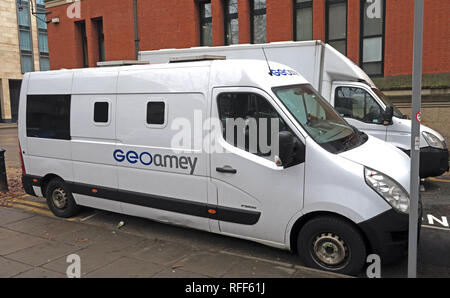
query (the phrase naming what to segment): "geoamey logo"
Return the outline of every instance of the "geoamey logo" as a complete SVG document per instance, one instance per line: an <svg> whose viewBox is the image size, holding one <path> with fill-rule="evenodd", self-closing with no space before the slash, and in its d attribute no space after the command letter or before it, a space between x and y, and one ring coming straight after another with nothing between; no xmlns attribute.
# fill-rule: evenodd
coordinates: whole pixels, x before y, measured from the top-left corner
<svg viewBox="0 0 450 298"><path fill-rule="evenodd" d="M118 162L121 163L126 161L131 164L135 164L139 163L145 166L151 166L153 163L153 166L160 167L176 168L176 169L180 168L185 170L189 170L190 175L192 175L195 169L198 157L193 158L185 156L170 155L152 154L146 151L138 153L138 152L131 150L125 153L122 149L116 149L113 154L114 159Z"/></svg>

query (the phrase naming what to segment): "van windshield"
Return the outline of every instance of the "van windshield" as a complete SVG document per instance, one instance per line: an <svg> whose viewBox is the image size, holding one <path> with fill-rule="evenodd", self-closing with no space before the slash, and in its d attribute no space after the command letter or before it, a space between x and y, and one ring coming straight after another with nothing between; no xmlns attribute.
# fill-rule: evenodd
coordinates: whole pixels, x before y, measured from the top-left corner
<svg viewBox="0 0 450 298"><path fill-rule="evenodd" d="M299 85L276 87L272 89L275 94L300 124L315 141L325 149L332 153L340 153L354 148L362 144L367 140L367 136L349 125L310 85Z"/></svg>

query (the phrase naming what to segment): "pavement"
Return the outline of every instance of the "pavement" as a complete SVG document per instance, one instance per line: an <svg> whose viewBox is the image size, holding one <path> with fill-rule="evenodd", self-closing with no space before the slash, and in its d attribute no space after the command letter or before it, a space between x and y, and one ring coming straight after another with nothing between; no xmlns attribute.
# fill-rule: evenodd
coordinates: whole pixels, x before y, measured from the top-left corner
<svg viewBox="0 0 450 298"><path fill-rule="evenodd" d="M71 262L67 262L68 255L77 254L80 258L81 277L93 278L98 277L123 277L190 278L226 277L235 278L266 278L270 277L281 278L312 277L325 278L344 277L342 276L287 263L263 260L256 257L244 256L229 250L213 249L215 247L170 240L158 237L156 233L151 237L124 232L113 225L99 226L74 221L60 219L49 215L43 215L28 211L24 211L11 208L0 207L0 278L9 277L27 278L36 277L64 278ZM147 228L152 231L153 224L148 221Z"/></svg>

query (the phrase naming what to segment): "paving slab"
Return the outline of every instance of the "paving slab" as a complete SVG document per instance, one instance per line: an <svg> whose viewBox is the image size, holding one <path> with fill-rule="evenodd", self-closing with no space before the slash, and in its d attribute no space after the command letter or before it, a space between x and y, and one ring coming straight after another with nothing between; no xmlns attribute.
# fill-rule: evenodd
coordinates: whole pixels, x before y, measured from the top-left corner
<svg viewBox="0 0 450 298"><path fill-rule="evenodd" d="M208 276L197 273L191 272L178 268L168 268L153 276L153 278L211 278Z"/></svg>
<svg viewBox="0 0 450 298"><path fill-rule="evenodd" d="M0 227L0 241L6 239L8 239L22 235L21 234L21 233L13 231L3 228Z"/></svg>
<svg viewBox="0 0 450 298"><path fill-rule="evenodd" d="M85 227L81 224L71 222L60 219L53 218L45 216L35 216L23 220L6 225L7 228L13 230L31 235L43 237L47 239L53 239L57 234L67 233L71 231L76 231Z"/></svg>
<svg viewBox="0 0 450 298"><path fill-rule="evenodd" d="M36 267L24 272L14 276L14 278L65 278L68 277L64 274L63 274L46 269L40 267Z"/></svg>
<svg viewBox="0 0 450 298"><path fill-rule="evenodd" d="M2 257L0 257L0 278L3 278L12 277L16 275L26 271L32 268L31 266L12 260Z"/></svg>
<svg viewBox="0 0 450 298"><path fill-rule="evenodd" d="M36 216L30 213L22 212L18 212L15 210L4 208L0 208L0 226L2 226L22 220L28 218Z"/></svg>
<svg viewBox="0 0 450 298"><path fill-rule="evenodd" d="M105 266L86 275L86 277L93 278L99 277L108 278L148 278L165 269L165 267L154 263L125 257L123 257Z"/></svg>
<svg viewBox="0 0 450 298"><path fill-rule="evenodd" d="M4 239L0 241L0 256L2 256L10 254L14 252L19 251L26 248L32 247L41 243L45 242L45 240L37 237L24 234L20 234L15 236Z"/></svg>
<svg viewBox="0 0 450 298"><path fill-rule="evenodd" d="M80 248L73 245L69 245L64 243L51 241L46 241L46 242L36 245L30 248L26 248L16 252L7 255L6 258L18 261L35 266L40 266L44 264L48 263L63 256L66 256L79 250Z"/></svg>
<svg viewBox="0 0 450 298"><path fill-rule="evenodd" d="M126 250L130 252L130 256L137 259L145 261L149 261L155 263L163 265L170 265L184 258L189 255L199 252L199 250L191 246L178 243L170 242L163 240L146 240L141 242L134 246Z"/></svg>
<svg viewBox="0 0 450 298"><path fill-rule="evenodd" d="M325 271L316 270L311 268L296 266L296 271L293 275L292 277L295 278L346 278L352 278L349 276L343 275L325 272Z"/></svg>
<svg viewBox="0 0 450 298"><path fill-rule="evenodd" d="M213 277L221 277L229 271L231 267L245 260L245 259L234 256L223 254L216 253L212 252L204 252L188 256L176 264L185 270L196 273Z"/></svg>
<svg viewBox="0 0 450 298"><path fill-rule="evenodd" d="M126 251L113 246L111 242L107 243L102 242L98 242L85 248L82 248L75 253L80 256L81 262L81 274L83 277L87 274L111 263L127 255ZM62 257L42 266L44 267L61 273L65 273L68 265L70 265L66 261L66 257ZM124 245L119 245L122 247Z"/></svg>
<svg viewBox="0 0 450 298"><path fill-rule="evenodd" d="M294 268L290 268L282 266L275 265L275 264L262 261L258 260L246 260L235 264L231 269L227 271L223 277L230 278L288 278L293 276L296 271Z"/></svg>
<svg viewBox="0 0 450 298"><path fill-rule="evenodd" d="M111 250L119 250L126 247L131 246L139 242L145 240L141 237L121 232L120 230L114 229L114 230L82 224L84 228L70 231L56 235L54 239L58 241L62 241L69 244L74 244L83 247L87 247L101 242Z"/></svg>

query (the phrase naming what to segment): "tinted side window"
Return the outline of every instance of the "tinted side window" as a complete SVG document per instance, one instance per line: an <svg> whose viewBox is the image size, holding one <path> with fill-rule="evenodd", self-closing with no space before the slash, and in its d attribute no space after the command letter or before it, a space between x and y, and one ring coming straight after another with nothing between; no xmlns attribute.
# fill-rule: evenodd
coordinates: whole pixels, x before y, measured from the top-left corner
<svg viewBox="0 0 450 298"><path fill-rule="evenodd" d="M154 125L163 125L165 122L165 103L163 102L158 102L154 101L156 102L148 102L147 105L147 124Z"/></svg>
<svg viewBox="0 0 450 298"><path fill-rule="evenodd" d="M108 123L109 121L109 103L107 102L96 102L94 105L94 122L99 123Z"/></svg>
<svg viewBox="0 0 450 298"><path fill-rule="evenodd" d="M55 139L70 140L70 107L71 95L29 95L27 98L27 104L26 113L27 117L26 121L27 131L27 136L30 137Z"/></svg>
<svg viewBox="0 0 450 298"><path fill-rule="evenodd" d="M232 145L252 153L261 156L271 156L271 152L260 146L270 146L272 143L272 125L278 125L278 129L276 132L278 138L278 132L289 130L285 123L268 101L262 97L258 95L250 93L223 93L218 95L218 106L219 116L222 126L223 137ZM252 138L256 144L252 147ZM226 131L233 128L233 131ZM240 140L245 142L243 145Z"/></svg>
<svg viewBox="0 0 450 298"><path fill-rule="evenodd" d="M363 122L372 123L377 124L382 123L382 109L370 94L366 91L364 89L351 87L340 87L336 88L335 95L335 109L344 117L354 118Z"/></svg>

